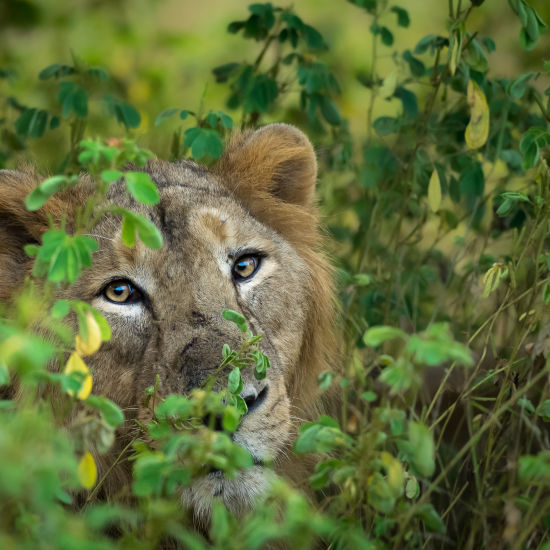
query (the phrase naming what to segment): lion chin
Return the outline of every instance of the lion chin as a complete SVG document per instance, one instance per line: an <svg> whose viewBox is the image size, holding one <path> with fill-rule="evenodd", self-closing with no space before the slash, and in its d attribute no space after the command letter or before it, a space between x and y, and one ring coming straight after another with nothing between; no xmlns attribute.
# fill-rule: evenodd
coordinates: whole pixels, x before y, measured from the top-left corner
<svg viewBox="0 0 550 550"><path fill-rule="evenodd" d="M255 504L262 501L277 476L273 471L261 465L254 465L249 469L239 472L235 478L229 480L222 471L211 472L204 477L194 482L192 486L184 490L181 497L183 507L192 511L194 522L199 528L207 528L210 520L213 500L217 498L221 500L229 511L237 517L241 517L254 508Z"/></svg>

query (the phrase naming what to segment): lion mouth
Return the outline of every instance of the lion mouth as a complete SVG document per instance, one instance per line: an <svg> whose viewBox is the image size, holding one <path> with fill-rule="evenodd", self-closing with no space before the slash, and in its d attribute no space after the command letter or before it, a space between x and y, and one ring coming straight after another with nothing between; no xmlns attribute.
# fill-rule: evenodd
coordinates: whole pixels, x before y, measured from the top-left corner
<svg viewBox="0 0 550 550"><path fill-rule="evenodd" d="M221 469L216 467L211 467L206 474L207 477L223 477L225 472ZM261 459L253 456L252 455L253 463L251 467L258 466L264 468L266 467L266 463Z"/></svg>

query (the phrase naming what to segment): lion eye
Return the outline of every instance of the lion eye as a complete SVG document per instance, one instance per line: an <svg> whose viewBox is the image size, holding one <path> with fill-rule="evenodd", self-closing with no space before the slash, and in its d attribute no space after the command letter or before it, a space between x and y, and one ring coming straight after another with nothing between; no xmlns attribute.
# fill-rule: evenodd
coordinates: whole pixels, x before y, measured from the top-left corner
<svg viewBox="0 0 550 550"><path fill-rule="evenodd" d="M108 284L103 291L104 297L111 302L120 304L135 303L140 301L142 297L140 291L135 288L129 281L123 280L117 280Z"/></svg>
<svg viewBox="0 0 550 550"><path fill-rule="evenodd" d="M257 271L260 265L260 256L254 255L246 255L239 258L234 264L232 269L232 273L235 280L242 281L251 278Z"/></svg>

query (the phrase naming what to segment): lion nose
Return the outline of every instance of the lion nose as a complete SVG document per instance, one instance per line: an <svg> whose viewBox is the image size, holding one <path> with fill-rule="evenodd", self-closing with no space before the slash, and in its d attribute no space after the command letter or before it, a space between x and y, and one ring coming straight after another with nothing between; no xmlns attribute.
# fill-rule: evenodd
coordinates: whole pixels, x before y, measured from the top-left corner
<svg viewBox="0 0 550 550"><path fill-rule="evenodd" d="M254 386L248 384L242 389L241 396L245 402L248 409L247 414L259 406L264 402L267 395L268 388L267 385L258 392Z"/></svg>

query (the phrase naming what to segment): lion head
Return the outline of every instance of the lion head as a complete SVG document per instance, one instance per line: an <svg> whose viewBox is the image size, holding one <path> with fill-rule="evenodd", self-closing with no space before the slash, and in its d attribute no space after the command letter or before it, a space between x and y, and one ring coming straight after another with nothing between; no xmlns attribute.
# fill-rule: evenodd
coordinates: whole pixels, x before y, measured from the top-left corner
<svg viewBox="0 0 550 550"><path fill-rule="evenodd" d="M156 252L139 243L131 249L122 244L120 219L105 217L89 232L100 243L91 268L85 270L76 283L63 292L61 297L87 301L102 313L112 328L112 339L87 361L94 378L93 392L110 398L126 411L127 423L140 416L145 389L158 378L162 394L185 393L199 386L219 365L223 343L237 348L242 336L236 326L222 319L222 310L231 309L243 314L254 333L262 333L261 349L272 361L266 378L258 382L250 372L244 371L242 396L249 408L233 438L253 455L254 466L230 481L214 471L185 491L182 499L199 515L207 513L213 496L221 497L231 511L240 514L267 488L270 475L263 464L273 462L278 473L295 478L296 468L288 452L298 423L318 414L317 374L329 368L335 349L333 338L334 310L330 268L322 252L314 194L317 173L315 153L308 139L293 126L277 124L235 136L212 171L187 160L174 163L152 160L144 169L158 185L161 201L153 207L139 204L126 194L122 181L111 185L107 200L148 217L161 229L165 245ZM38 241L48 226L48 216L56 220L82 203L87 184L53 197L35 214L24 209L23 199L41 179L29 172L0 171L0 300L8 300L30 271L30 262L21 250L25 243Z"/></svg>

